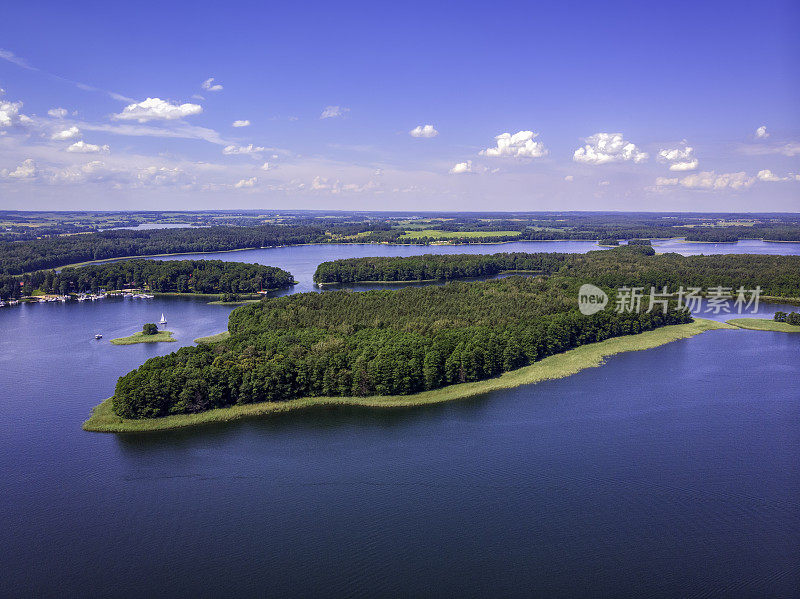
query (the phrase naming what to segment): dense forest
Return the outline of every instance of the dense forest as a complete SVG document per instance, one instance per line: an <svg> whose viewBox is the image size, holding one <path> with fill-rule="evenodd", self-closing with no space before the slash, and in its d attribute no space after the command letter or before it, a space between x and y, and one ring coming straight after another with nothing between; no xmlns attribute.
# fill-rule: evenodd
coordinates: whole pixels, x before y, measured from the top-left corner
<svg viewBox="0 0 800 599"><path fill-rule="evenodd" d="M654 214L632 213L431 213L399 216L395 213L294 212L262 214L258 212L140 213L29 213L0 211L0 274L18 274L96 260L173 253L196 253L308 243L387 243L410 244L453 243L495 243L505 241L545 240L598 240L685 237L691 241L733 241L737 239L800 240L800 216L788 214L713 215L670 213ZM186 229L98 230L102 226L136 225L140 223L186 224ZM448 233L448 239L423 234L427 229ZM514 234L496 235L504 231Z"/></svg>
<svg viewBox="0 0 800 599"><path fill-rule="evenodd" d="M591 316L582 316L576 309L577 280L570 281L511 276L504 279L472 283L461 282L392 291L305 293L270 299L234 310L229 321L230 338L212 345L187 347L167 356L153 358L118 380L112 404L115 413L126 418L141 418L193 412L251 402L280 401L307 396L356 396L405 394L494 376L580 345L663 326L692 321L687 311L620 313L607 309Z"/></svg>
<svg viewBox="0 0 800 599"><path fill-rule="evenodd" d="M578 278L603 287L618 288L624 285L676 289L681 286L706 288L719 286L752 289L760 284L763 295L778 297L800 297L800 256L779 256L738 254L699 256L682 256L674 253L657 256L650 245L633 244L612 249L595 251L583 254L549 253L501 253L490 255L455 254L451 255L428 255L399 258L389 257L347 259L325 262L319 265L313 279L319 283L350 283L362 281L389 281L442 280L492 276L509 271L533 271L539 274Z"/></svg>
<svg viewBox="0 0 800 599"><path fill-rule="evenodd" d="M548 274L558 270L570 254L556 253L500 253L491 255L475 255L471 254L443 255L426 254L421 256L401 257L354 258L324 262L318 265L314 275L314 282L321 284L334 284L376 281L400 281L445 280L493 276L503 272L522 271Z"/></svg>
<svg viewBox="0 0 800 599"><path fill-rule="evenodd" d="M364 237L365 241L381 241L381 231L376 229L380 224L356 224L331 227L304 225L293 226L265 225L254 227L240 227L218 226L213 227L145 230L115 230L89 234L54 237L15 242L0 242L0 274L18 274L83 262L131 256L144 256L174 253L191 253L278 246L330 241L332 234L344 237L370 231L370 237Z"/></svg>
<svg viewBox="0 0 800 599"><path fill-rule="evenodd" d="M155 292L223 294L255 293L261 290L286 287L293 284L293 275L283 270L270 266L213 260L186 260L164 261L137 259L73 268L66 268L58 273L52 270L35 272L28 275L16 276L0 276L0 298L11 299L31 293L35 290L58 294L95 292L101 289L146 288Z"/></svg>

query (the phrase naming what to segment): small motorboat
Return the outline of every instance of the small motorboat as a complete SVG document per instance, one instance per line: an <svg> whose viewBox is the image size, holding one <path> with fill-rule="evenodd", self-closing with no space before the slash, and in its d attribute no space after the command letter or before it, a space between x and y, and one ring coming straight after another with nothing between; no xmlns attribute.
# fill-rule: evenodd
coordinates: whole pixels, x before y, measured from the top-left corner
<svg viewBox="0 0 800 599"><path fill-rule="evenodd" d="M98 333L98 334L95 335L95 339L102 339L103 335Z"/></svg>

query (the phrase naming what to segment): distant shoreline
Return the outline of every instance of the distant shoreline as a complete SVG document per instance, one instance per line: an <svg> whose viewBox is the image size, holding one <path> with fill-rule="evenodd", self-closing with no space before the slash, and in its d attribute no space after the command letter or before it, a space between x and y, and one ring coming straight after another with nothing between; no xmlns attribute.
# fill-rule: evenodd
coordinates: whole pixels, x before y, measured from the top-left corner
<svg viewBox="0 0 800 599"><path fill-rule="evenodd" d="M703 319L696 319L691 323L667 326L642 333L611 338L600 342L584 345L546 358L533 364L505 373L498 377L475 382L457 384L405 396L327 397L309 397L279 402L267 402L239 405L191 414L179 414L158 418L133 420L121 418L113 413L111 405L112 398L107 399L93 409L92 415L83 425L83 429L91 432L136 433L170 430L212 423L227 422L249 418L257 418L290 411L327 406L358 406L384 409L420 406L468 398L493 391L569 376L587 368L601 366L606 358L619 353L649 349L715 329L737 329L734 325Z"/></svg>
<svg viewBox="0 0 800 599"><path fill-rule="evenodd" d="M593 242L599 247L619 247L617 246L604 246L599 243L600 239L516 239L493 242L464 242L444 241L425 244L415 243L369 242L352 242L344 241L304 243L298 244L239 248L233 249L189 252L167 253L116 257L74 263L42 270L60 270L66 268L74 268L94 264L136 259L145 259L174 256L191 255L199 255L236 252L263 249L275 249L293 247L324 245L357 245L374 246L378 245L399 246L415 246L419 247L442 246L498 245L513 243L532 243L547 242L551 243L566 242ZM760 238L743 238L734 242L710 241L686 241L684 237L655 237L651 238L641 238L653 241L666 241L678 239L683 239L687 243L737 243L741 241L760 241L768 243L800 243L800 240L771 240ZM22 274L30 274L35 271L30 271Z"/></svg>

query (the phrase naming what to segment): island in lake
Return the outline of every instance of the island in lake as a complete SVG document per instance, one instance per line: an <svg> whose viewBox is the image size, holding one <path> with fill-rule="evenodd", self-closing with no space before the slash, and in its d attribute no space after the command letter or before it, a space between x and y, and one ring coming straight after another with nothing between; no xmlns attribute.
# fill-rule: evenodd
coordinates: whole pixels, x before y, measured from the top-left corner
<svg viewBox="0 0 800 599"><path fill-rule="evenodd" d="M672 303L667 311L615 311L613 305L587 317L577 311L577 289L588 280L611 293L616 286L671 286L678 274L686 284L705 288L714 284L757 286L776 296L800 297L796 274L800 258L776 256L657 256L648 245L635 245L581 255L551 254L422 257L334 261L319 268L347 281L370 275L387 281L447 272L450 279L501 270L532 270L541 274L471 282L453 281L445 285L354 293L345 290L274 297L232 311L227 333L151 360L119 379L114 395L84 424L87 430L122 431L181 426L206 420L209 410L220 420L333 402L390 407L454 399L502 386L562 376L599 363L604 355L650 347L711 329L735 326L692 318L688 311ZM544 360L559 355L566 361L555 366Z"/></svg>

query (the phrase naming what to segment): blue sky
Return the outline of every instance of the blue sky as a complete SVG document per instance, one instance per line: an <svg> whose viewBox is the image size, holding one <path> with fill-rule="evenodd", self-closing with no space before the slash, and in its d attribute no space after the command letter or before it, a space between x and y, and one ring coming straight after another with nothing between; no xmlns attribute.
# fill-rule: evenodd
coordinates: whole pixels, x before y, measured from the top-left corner
<svg viewBox="0 0 800 599"><path fill-rule="evenodd" d="M5 5L0 30L0 209L134 209L321 208L396 210L627 210L798 211L800 204L800 5L796 2L667 2L326 3L200 2L74 3L36 2Z"/></svg>

